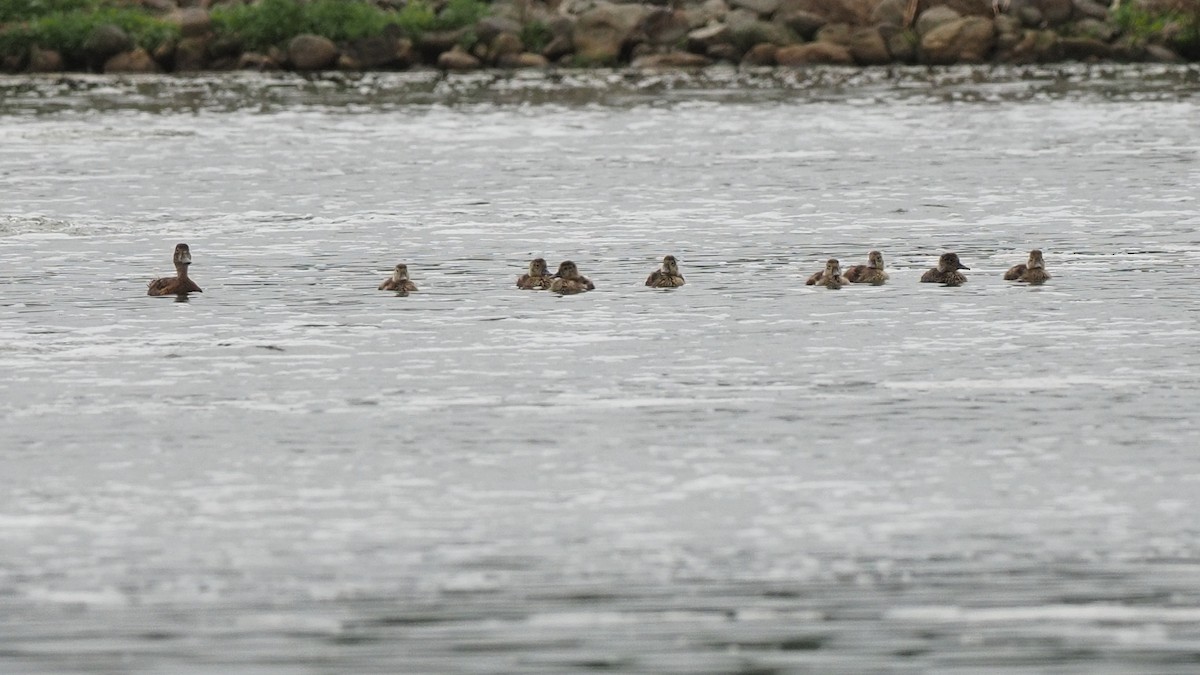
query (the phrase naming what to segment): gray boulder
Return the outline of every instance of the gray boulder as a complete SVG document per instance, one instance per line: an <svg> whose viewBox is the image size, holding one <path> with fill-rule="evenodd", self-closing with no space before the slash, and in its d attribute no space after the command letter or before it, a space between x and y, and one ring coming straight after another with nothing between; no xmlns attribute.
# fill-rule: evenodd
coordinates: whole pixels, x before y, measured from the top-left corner
<svg viewBox="0 0 1200 675"><path fill-rule="evenodd" d="M293 38L288 45L288 59L295 70L304 72L322 70L330 68L337 62L339 52L335 44L330 40L322 36L307 34L302 34Z"/></svg>
<svg viewBox="0 0 1200 675"><path fill-rule="evenodd" d="M143 47L115 55L106 61L103 72L108 73L155 73L160 72L160 68L149 53Z"/></svg>
<svg viewBox="0 0 1200 675"><path fill-rule="evenodd" d="M119 26L112 24L104 24L93 29L85 39L82 48L85 58L93 69L100 69L106 61L117 54L131 50L134 46L132 38Z"/></svg>
<svg viewBox="0 0 1200 675"><path fill-rule="evenodd" d="M977 63L985 61L990 55L995 43L995 32L992 20L981 17L966 17L936 27L922 36L920 43L920 55L923 62L929 64Z"/></svg>
<svg viewBox="0 0 1200 675"><path fill-rule="evenodd" d="M626 45L634 37L634 32L649 11L641 5L619 5L605 2L579 17L574 29L574 39L575 53L582 59L591 63L611 63L617 61Z"/></svg>
<svg viewBox="0 0 1200 675"><path fill-rule="evenodd" d="M937 6L921 13L916 20L915 25L915 29L918 35L924 35L939 26L953 22L962 18L962 15L950 8L945 6Z"/></svg>
<svg viewBox="0 0 1200 675"><path fill-rule="evenodd" d="M854 59L848 49L841 45L828 42L816 42L807 44L783 46L777 51L775 56L777 64L781 66L828 65L854 65Z"/></svg>
<svg viewBox="0 0 1200 675"><path fill-rule="evenodd" d="M42 73L57 72L63 70L64 62L61 54L57 51L49 49L43 49L34 44L29 53L28 71L34 73Z"/></svg>

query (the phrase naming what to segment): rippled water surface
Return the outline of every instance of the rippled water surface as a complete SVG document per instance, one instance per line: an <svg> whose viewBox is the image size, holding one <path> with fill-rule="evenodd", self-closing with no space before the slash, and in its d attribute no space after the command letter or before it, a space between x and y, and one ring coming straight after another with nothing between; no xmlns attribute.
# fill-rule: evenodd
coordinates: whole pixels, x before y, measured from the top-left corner
<svg viewBox="0 0 1200 675"><path fill-rule="evenodd" d="M429 74L313 79L0 79L0 671L18 673L641 672L645 673L1196 672L1200 669L1200 121L1200 72L1193 68L713 73L701 76L620 73L442 78ZM533 256L575 260L598 288L580 297L517 291L512 282ZM831 256L859 264L874 247L885 252L891 283L832 291L802 285ZM172 246L188 241L202 293L186 303L144 296L147 280L169 273ZM943 250L955 250L972 270L960 289L916 282ZM1053 281L1031 289L999 278L1034 246L1044 250ZM640 285L664 253L678 256L688 285L670 292ZM374 290L395 263L406 261L420 290L406 298Z"/></svg>

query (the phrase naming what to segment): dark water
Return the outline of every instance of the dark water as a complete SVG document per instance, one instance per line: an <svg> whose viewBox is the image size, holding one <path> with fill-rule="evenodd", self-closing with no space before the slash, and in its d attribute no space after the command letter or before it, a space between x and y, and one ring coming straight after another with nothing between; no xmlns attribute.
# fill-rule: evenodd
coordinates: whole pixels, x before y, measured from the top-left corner
<svg viewBox="0 0 1200 675"><path fill-rule="evenodd" d="M640 672L645 673L1192 673L1200 671L1200 233L1200 125L1197 68L1076 68L1054 70L840 71L682 75L613 73L442 79L429 74L319 79L0 79L0 673ZM598 290L574 298L515 290L513 281L531 257L576 261ZM802 286L829 256L861 264L870 248L884 251L891 283L832 291ZM147 280L167 273L176 242L190 243L201 294L185 304L143 295ZM942 250L956 250L971 269L961 289L916 283ZM1041 247L1054 279L1035 289L1001 281L1001 272ZM677 255L689 284L669 293L640 286L664 253ZM406 262L420 290L403 299L374 289L396 262Z"/></svg>

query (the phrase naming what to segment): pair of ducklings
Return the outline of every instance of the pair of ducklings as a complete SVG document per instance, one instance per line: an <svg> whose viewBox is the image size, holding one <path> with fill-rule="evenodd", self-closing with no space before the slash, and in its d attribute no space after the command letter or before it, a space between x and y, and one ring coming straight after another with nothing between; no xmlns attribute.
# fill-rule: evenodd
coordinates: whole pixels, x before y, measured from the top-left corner
<svg viewBox="0 0 1200 675"><path fill-rule="evenodd" d="M868 264L853 266L842 273L838 259L827 260L825 269L814 274L807 279L806 285L820 285L832 289L839 289L847 283L866 283L877 285L885 283L888 277L883 268L883 257L879 251L870 251ZM948 286L959 286L967 282L967 277L960 271L971 269L962 263L956 253L944 253L939 258L937 267L927 270L919 280L924 283L938 283ZM1028 262L1011 267L1003 276L1005 280L1025 282L1032 284L1042 284L1051 277L1046 271L1042 252L1036 249L1030 251Z"/></svg>
<svg viewBox="0 0 1200 675"><path fill-rule="evenodd" d="M539 290L543 289L563 294L581 293L595 288L594 284L588 279L580 274L575 263L571 261L563 261L554 275L550 275L544 258L536 258L530 262L528 272L518 278L516 284L520 290ZM670 254L663 258L661 267L650 274L644 285L653 288L676 288L685 284L685 279L679 272L677 259Z"/></svg>
<svg viewBox="0 0 1200 675"><path fill-rule="evenodd" d="M959 286L967 282L967 278L959 271L970 268L962 264L956 253L945 253L940 256L938 266L925 272L921 278L921 282L934 283L941 283L948 286ZM1052 278L1046 270L1042 251L1038 249L1029 251L1029 256L1026 263L1016 265L1008 269L1003 275L1004 280L1028 283L1032 285L1039 285Z"/></svg>

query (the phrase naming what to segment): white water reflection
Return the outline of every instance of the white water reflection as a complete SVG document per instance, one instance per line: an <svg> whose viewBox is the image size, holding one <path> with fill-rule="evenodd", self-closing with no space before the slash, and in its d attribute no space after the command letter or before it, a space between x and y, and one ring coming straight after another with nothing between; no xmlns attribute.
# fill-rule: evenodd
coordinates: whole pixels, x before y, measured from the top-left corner
<svg viewBox="0 0 1200 675"><path fill-rule="evenodd" d="M850 75L810 90L741 75L719 87L622 76L591 90L573 73L548 81L419 80L426 90L283 80L209 80L147 80L64 93L53 81L8 92L0 135L0 603L0 670L19 672L572 672L928 672L933 671L1190 672L1199 658L1197 497L1200 388L1196 130L1190 70L1117 70L1065 88L1036 78L993 83L857 80ZM532 256L576 260L598 289L575 298L517 291L512 283ZM885 252L891 283L833 292L801 285L831 255L856 265L875 247ZM144 296L145 282L170 271L171 248L188 241L202 293L184 304ZM967 286L951 289L916 283L944 249L956 249L971 269ZM1038 289L1004 283L999 274L1039 246L1055 279ZM688 285L667 293L640 286L666 252L679 256ZM402 260L421 290L402 299L373 289Z"/></svg>

